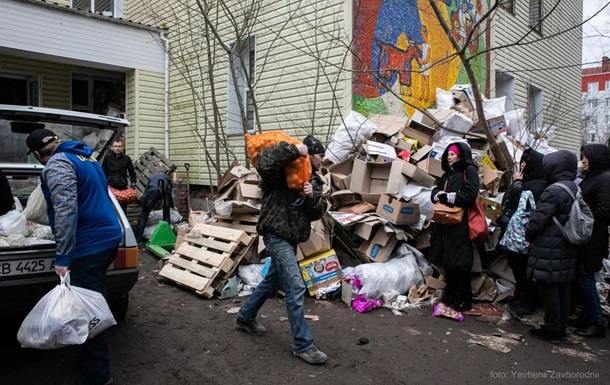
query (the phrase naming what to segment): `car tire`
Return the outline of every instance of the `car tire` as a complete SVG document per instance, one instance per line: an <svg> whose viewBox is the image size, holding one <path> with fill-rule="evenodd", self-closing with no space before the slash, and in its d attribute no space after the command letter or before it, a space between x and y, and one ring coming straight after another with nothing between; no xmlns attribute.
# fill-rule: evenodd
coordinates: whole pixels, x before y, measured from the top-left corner
<svg viewBox="0 0 610 385"><path fill-rule="evenodd" d="M116 321L120 322L124 320L126 316L129 304L129 296L130 295L126 294L120 297L110 298L109 302L109 306L112 313Z"/></svg>

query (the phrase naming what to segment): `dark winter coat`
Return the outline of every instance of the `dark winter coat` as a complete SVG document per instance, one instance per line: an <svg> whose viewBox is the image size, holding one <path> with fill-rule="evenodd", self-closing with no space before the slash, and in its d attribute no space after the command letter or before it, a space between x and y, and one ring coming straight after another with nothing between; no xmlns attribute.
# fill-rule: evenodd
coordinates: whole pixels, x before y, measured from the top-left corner
<svg viewBox="0 0 610 385"><path fill-rule="evenodd" d="M567 220L573 200L567 192L559 186L551 185L557 181L569 187L575 195L578 189L574 182L577 168L577 159L574 154L566 150L561 150L544 156L543 165L544 178L548 185L541 196L526 228L525 237L532 244L528 260L528 277L532 277L536 281L548 283L562 283L569 282L575 279L576 267L579 247L568 242L563 236L559 228L554 222L553 217L557 218L563 226Z"/></svg>
<svg viewBox="0 0 610 385"><path fill-rule="evenodd" d="M309 239L311 228L310 222L320 219L326 210L326 201L321 192L324 183L318 173L312 172L311 183L315 192L312 197L304 197L297 191L289 189L286 180L284 170L289 163L297 159L300 155L297 147L281 141L278 145L266 149L259 154L256 167L261 179L260 186L263 192L262 204L257 229L259 234L273 234L286 240L294 246Z"/></svg>
<svg viewBox="0 0 610 385"><path fill-rule="evenodd" d="M523 180L515 180L506 192L503 201L503 210L508 209L512 210L513 212L517 209L522 192L528 190L532 192L535 201L538 201L547 185L543 175L543 161L544 155L532 149L526 149L521 159L521 162L526 162L526 165L523 171Z"/></svg>
<svg viewBox="0 0 610 385"><path fill-rule="evenodd" d="M107 184L112 187L120 190L124 190L131 185L135 185L136 181L136 176L135 169L130 157L124 154L117 154L110 152L104 157L102 165L107 180ZM131 184L128 184L128 173Z"/></svg>
<svg viewBox="0 0 610 385"><path fill-rule="evenodd" d="M444 173L432 191L431 198L434 203L434 198L439 191L456 192L455 205L466 209L461 223L453 226L434 224L432 230L430 257L430 262L451 270L471 270L473 262L473 247L469 236L468 215L468 210L474 206L479 192L479 178L477 168L473 165L471 148L465 143L458 142L450 144L443 154L441 165ZM447 160L448 148L455 144L459 146L462 158L451 167Z"/></svg>
<svg viewBox="0 0 610 385"><path fill-rule="evenodd" d="M0 216L4 215L13 209L14 199L12 194L10 185L6 177L0 169Z"/></svg>
<svg viewBox="0 0 610 385"><path fill-rule="evenodd" d="M582 192L584 201L589 205L594 217L594 223L593 232L590 241L585 245L581 247L580 260L583 264L586 274L594 274L602 268L602 260L608 256L608 227L610 223L610 151L606 145L598 144L585 145L582 151L588 160L589 166L589 170L584 173L584 178L580 185Z"/></svg>

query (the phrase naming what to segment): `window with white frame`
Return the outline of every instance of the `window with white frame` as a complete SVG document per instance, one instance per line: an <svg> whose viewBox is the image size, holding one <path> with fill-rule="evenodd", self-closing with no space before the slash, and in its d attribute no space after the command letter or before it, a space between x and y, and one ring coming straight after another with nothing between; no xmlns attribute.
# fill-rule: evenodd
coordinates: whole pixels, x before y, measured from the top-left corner
<svg viewBox="0 0 610 385"><path fill-rule="evenodd" d="M123 0L72 0L72 4L71 7L90 12L112 17L119 18L123 16Z"/></svg>
<svg viewBox="0 0 610 385"><path fill-rule="evenodd" d="M610 80L606 80L605 83L605 90L610 90Z"/></svg>
<svg viewBox="0 0 610 385"><path fill-rule="evenodd" d="M530 0L529 17L529 21L530 27L542 35L543 6L543 0Z"/></svg>
<svg viewBox="0 0 610 385"><path fill-rule="evenodd" d="M528 89L528 119L529 129L533 132L541 130L543 125L543 89L533 84L529 84Z"/></svg>
<svg viewBox="0 0 610 385"><path fill-rule="evenodd" d="M0 72L0 104L24 105L39 106L41 97L40 93L40 76L20 73L8 73Z"/></svg>
<svg viewBox="0 0 610 385"><path fill-rule="evenodd" d="M598 91L598 82L588 82L587 85L587 91L590 92L594 91Z"/></svg>
<svg viewBox="0 0 610 385"><path fill-rule="evenodd" d="M255 82L256 46L256 39L254 35L233 43L229 46L234 50L233 59L229 62L228 74L227 119L227 135L241 135L245 132L253 133L256 127L256 123L254 105L254 100L251 90L253 91ZM242 112L245 114L246 126L244 129L243 125Z"/></svg>

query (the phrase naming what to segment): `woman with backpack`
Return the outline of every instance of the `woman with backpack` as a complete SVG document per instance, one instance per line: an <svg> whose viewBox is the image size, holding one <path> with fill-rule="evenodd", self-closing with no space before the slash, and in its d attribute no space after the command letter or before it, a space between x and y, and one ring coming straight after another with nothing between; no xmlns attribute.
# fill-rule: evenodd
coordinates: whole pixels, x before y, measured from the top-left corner
<svg viewBox="0 0 610 385"><path fill-rule="evenodd" d="M566 334L567 323L570 312L570 284L575 280L579 247L565 239L561 230L554 221L555 216L562 226L567 222L573 201L568 191L554 183L564 184L575 196L579 188L574 182L577 170L577 159L574 154L566 150L561 150L556 152L545 155L543 159L543 173L547 186L541 196L526 228L525 237L531 244L528 260L528 277L536 282L544 303L545 314L543 327L539 329L530 329L530 336L555 344L560 344L562 339Z"/></svg>
<svg viewBox="0 0 610 385"><path fill-rule="evenodd" d="M520 171L514 174L513 182L505 193L502 205L502 212L508 212L513 213L517 210L522 191L531 191L535 202L539 200L543 192L547 185L543 177L543 159L544 155L532 149L526 149L521 157L520 166ZM509 250L506 251L508 263L512 270L516 281L515 300L508 305L510 312L515 316L519 318L532 314L536 312L537 293L536 288L532 281L527 278L527 271L528 255L516 253ZM507 223L500 225L503 237L506 230Z"/></svg>
<svg viewBox="0 0 610 385"><path fill-rule="evenodd" d="M469 235L468 212L475 205L479 189L479 180L478 171L473 162L471 149L465 142L456 142L449 145L442 155L441 165L444 172L437 185L432 191L431 198L433 203L439 202L451 207L463 207L462 221L454 225L446 225L435 223L432 230L430 254L430 261L445 269L446 284L445 293L441 300L445 304L452 307L458 311L470 310L472 298L471 287L471 272L473 264L473 245Z"/></svg>
<svg viewBox="0 0 610 385"><path fill-rule="evenodd" d="M583 198L591 210L594 218L593 232L589 242L580 248L576 284L580 294L583 307L580 317L568 324L579 328L574 333L585 337L605 337L604 320L594 276L602 267L602 260L608 256L608 226L610 222L610 151L606 145L598 144L585 145L581 150L581 155L583 180L580 184Z"/></svg>

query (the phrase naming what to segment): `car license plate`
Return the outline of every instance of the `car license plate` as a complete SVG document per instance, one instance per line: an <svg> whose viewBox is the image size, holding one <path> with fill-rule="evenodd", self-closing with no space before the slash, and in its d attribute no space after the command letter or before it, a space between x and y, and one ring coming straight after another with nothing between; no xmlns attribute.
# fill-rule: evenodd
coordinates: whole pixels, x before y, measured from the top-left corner
<svg viewBox="0 0 610 385"><path fill-rule="evenodd" d="M0 261L0 277L4 277L40 273L44 273L54 271L55 265L55 258L48 258L46 259L30 259L7 261Z"/></svg>

